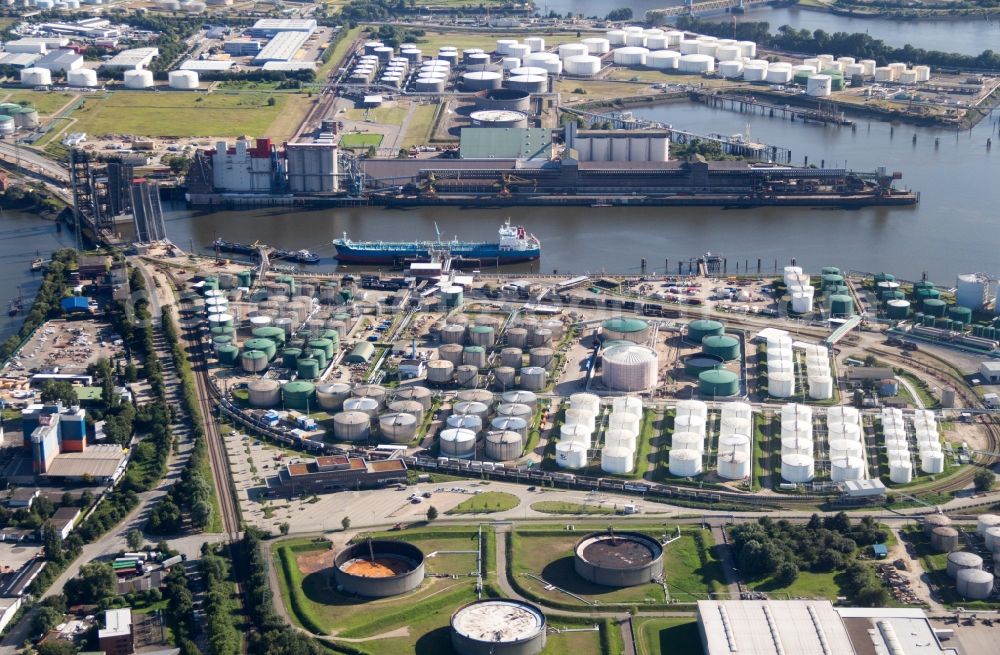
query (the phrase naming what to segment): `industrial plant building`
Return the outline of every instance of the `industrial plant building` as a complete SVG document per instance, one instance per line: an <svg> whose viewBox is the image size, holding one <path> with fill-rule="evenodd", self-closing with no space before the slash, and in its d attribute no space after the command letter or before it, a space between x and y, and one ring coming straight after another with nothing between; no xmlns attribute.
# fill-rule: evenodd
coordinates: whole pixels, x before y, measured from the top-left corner
<svg viewBox="0 0 1000 655"><path fill-rule="evenodd" d="M304 32L310 35L317 29L317 21L313 19L276 19L267 18L259 19L248 31L250 36L257 38L272 38L282 32Z"/></svg>
<svg viewBox="0 0 1000 655"><path fill-rule="evenodd" d="M293 60L300 49L309 38L310 32L285 31L277 33L254 57L254 64L261 64L268 62L285 62Z"/></svg>
<svg viewBox="0 0 1000 655"><path fill-rule="evenodd" d="M122 70L128 70L143 69L149 66L153 58L159 57L159 50L155 47L143 47L132 49L124 50L115 54L111 59L102 63L101 67L105 69Z"/></svg>
<svg viewBox="0 0 1000 655"><path fill-rule="evenodd" d="M950 631L937 631L929 621L923 610L918 608L864 608L836 607L828 600L737 600L717 601L698 601L698 626L705 655L777 655L783 653L795 653L799 655L822 655L828 653L847 655L865 655L877 653L905 653L913 655L957 655L958 650L942 646L941 640L950 636Z"/></svg>
<svg viewBox="0 0 1000 655"><path fill-rule="evenodd" d="M549 161L552 157L552 130L545 128L478 128L462 128L460 140L460 158L465 159L516 159Z"/></svg>
<svg viewBox="0 0 1000 655"><path fill-rule="evenodd" d="M283 166L279 161L278 153L270 139L260 138L252 145L248 139L238 139L231 148L226 141L217 142L215 150L206 152L211 161L212 179L214 188L221 192L256 193L276 193L280 187L278 180L283 174Z"/></svg>
<svg viewBox="0 0 1000 655"><path fill-rule="evenodd" d="M114 482L123 474L127 460L127 453L118 445L109 444L88 446L84 410L76 406L65 408L60 403L46 405L36 404L28 406L22 413L23 446L31 452L32 470L36 475L50 479L73 480L89 479L100 482Z"/></svg>
<svg viewBox="0 0 1000 655"><path fill-rule="evenodd" d="M389 459L376 461L346 456L325 456L306 463L289 464L279 473L278 482L281 492L293 495L304 492L314 492L378 487L406 480L406 465L401 459Z"/></svg>
<svg viewBox="0 0 1000 655"><path fill-rule="evenodd" d="M285 145L285 155L287 164L288 189L293 193L336 193L339 189L338 149L332 139L319 139L313 142L289 143Z"/></svg>

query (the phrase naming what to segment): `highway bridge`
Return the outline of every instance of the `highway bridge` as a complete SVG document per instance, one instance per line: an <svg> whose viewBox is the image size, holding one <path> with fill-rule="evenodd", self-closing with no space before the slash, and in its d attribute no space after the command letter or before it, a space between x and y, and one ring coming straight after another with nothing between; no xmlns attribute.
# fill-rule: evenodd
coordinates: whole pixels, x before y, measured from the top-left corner
<svg viewBox="0 0 1000 655"><path fill-rule="evenodd" d="M747 8L769 4L775 0L709 0L702 2L695 2L691 0L685 0L684 4L676 6L650 10L646 12L645 17L647 21L653 24L663 23L666 19L684 15L700 15L725 12L740 13Z"/></svg>

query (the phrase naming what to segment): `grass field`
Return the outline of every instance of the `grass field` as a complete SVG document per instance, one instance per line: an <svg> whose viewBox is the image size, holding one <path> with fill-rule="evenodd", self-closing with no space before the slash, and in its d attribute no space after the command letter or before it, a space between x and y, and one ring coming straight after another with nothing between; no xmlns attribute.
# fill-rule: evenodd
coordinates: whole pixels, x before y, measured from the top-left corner
<svg viewBox="0 0 1000 655"><path fill-rule="evenodd" d="M40 115L46 116L54 114L74 98L74 94L53 92L20 91L16 90L9 92L5 91L0 93L3 102L29 104L35 107Z"/></svg>
<svg viewBox="0 0 1000 655"><path fill-rule="evenodd" d="M514 535L512 570L519 584L538 597L569 604L579 604L573 597L555 590L546 590L544 584L523 574L529 573L540 577L549 583L591 601L598 601L603 604L614 603L638 604L649 603L665 604L667 598L661 585L654 583L632 587L614 588L596 585L581 580L574 571L573 549L586 532L586 528L577 524L575 531L561 534L551 530L517 530ZM710 548L701 548L695 535L696 529L684 529L681 538L666 546L663 558L667 590L672 599L683 603L705 598L722 586L722 571ZM663 527L632 528L659 538L663 533ZM601 530L607 526L595 526L590 529ZM705 531L704 536L710 541L710 537Z"/></svg>
<svg viewBox="0 0 1000 655"><path fill-rule="evenodd" d="M582 514L611 515L615 514L613 508L609 507L559 501L541 501L531 505L531 509L540 512L555 514L559 514L578 515Z"/></svg>
<svg viewBox="0 0 1000 655"><path fill-rule="evenodd" d="M438 106L437 104L421 104L416 107L410 119L403 142L402 147L407 148L417 145L426 145L430 140L430 133L433 122Z"/></svg>
<svg viewBox="0 0 1000 655"><path fill-rule="evenodd" d="M77 120L72 129L96 135L113 134L127 134L160 137L233 137L241 135L268 136L278 140L286 139L293 134L312 100L301 94L240 94L158 93L139 91L135 92L117 92L104 99L89 99L71 115Z"/></svg>
<svg viewBox="0 0 1000 655"><path fill-rule="evenodd" d="M445 513L452 515L463 514L494 513L507 511L518 506L520 501L515 495L503 492L485 492L474 496Z"/></svg>
<svg viewBox="0 0 1000 655"><path fill-rule="evenodd" d="M367 119L375 123L388 125L401 126L408 112L407 106L397 106L395 107L381 107L369 109L358 108L347 110L345 116L348 120L363 121Z"/></svg>
<svg viewBox="0 0 1000 655"><path fill-rule="evenodd" d="M384 135L378 134L358 133L360 134L344 134L341 138L339 144L342 148L355 149L367 149L371 147L379 147Z"/></svg>
<svg viewBox="0 0 1000 655"><path fill-rule="evenodd" d="M800 571L796 580L789 587L781 586L769 577L747 583L751 588L758 591L767 592L769 596L776 599L791 598L826 598L834 601L838 596L845 595L836 580L838 572L820 573L815 573L808 571Z"/></svg>
<svg viewBox="0 0 1000 655"><path fill-rule="evenodd" d="M329 74L331 70L335 68L346 54L353 42L362 31L362 27L355 27L347 32L336 45L328 60L317 69L316 81L323 81Z"/></svg>
<svg viewBox="0 0 1000 655"><path fill-rule="evenodd" d="M635 629L638 637L637 644L639 655L658 655L662 653L700 653L702 648L696 620L686 618L658 618L656 619L640 619L635 622Z"/></svg>
<svg viewBox="0 0 1000 655"><path fill-rule="evenodd" d="M403 628L407 628L408 636L364 642L364 651L376 655L407 652L426 653L438 652L448 641L448 618L457 607L475 599L475 577L470 576L476 565L475 553L442 554L426 558L425 565L429 575L419 589L403 596L381 599L365 599L342 594L333 589L329 568L306 573L300 567L300 557L321 554L327 547L326 543L315 544L305 539L279 541L271 547L278 571L282 596L296 622L318 633L353 638L365 638ZM405 540L421 548L426 555L441 551L475 551L478 543L476 532L467 529L406 531ZM493 547L492 532L486 531L487 551ZM375 537L402 538L400 533L384 533ZM430 577L436 574L448 577Z"/></svg>

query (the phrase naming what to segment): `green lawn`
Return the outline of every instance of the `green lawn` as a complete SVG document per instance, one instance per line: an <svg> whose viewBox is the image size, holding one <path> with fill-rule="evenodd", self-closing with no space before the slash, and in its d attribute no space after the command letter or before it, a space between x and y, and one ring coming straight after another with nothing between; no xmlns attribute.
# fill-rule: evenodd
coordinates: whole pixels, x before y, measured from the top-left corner
<svg viewBox="0 0 1000 655"><path fill-rule="evenodd" d="M451 515L460 514L496 513L510 510L518 506L520 501L515 495L503 492L485 492L476 495L464 501L446 513Z"/></svg>
<svg viewBox="0 0 1000 655"><path fill-rule="evenodd" d="M359 121L368 120L374 123L388 125L401 126L407 114L408 110L407 106L395 106L393 107L380 107L368 109L358 108L347 110L345 117L349 120Z"/></svg>
<svg viewBox="0 0 1000 655"><path fill-rule="evenodd" d="M845 595L836 581L837 572L821 573L815 573L807 571L800 571L796 580L792 585L785 587L780 586L769 577L748 583L753 589L768 593L770 597L778 599L803 597L810 598L827 598L834 601L838 596Z"/></svg>
<svg viewBox="0 0 1000 655"><path fill-rule="evenodd" d="M410 119L403 142L403 147L409 148L415 145L425 145L429 143L432 137L431 132L435 115L438 109L439 105L435 104L423 104L416 106Z"/></svg>
<svg viewBox="0 0 1000 655"><path fill-rule="evenodd" d="M610 507L560 501L541 501L531 505L531 509L540 512L555 514L567 514L572 515L589 514L610 515L614 514L614 509Z"/></svg>
<svg viewBox="0 0 1000 655"><path fill-rule="evenodd" d="M662 653L701 653L702 647L697 625L697 621L692 618L677 618L640 619L635 621L635 628L639 655L658 655Z"/></svg>
<svg viewBox="0 0 1000 655"><path fill-rule="evenodd" d="M233 137L246 134L254 136L269 136L279 140L291 136L311 102L305 95L281 93L237 94L157 93L146 91L119 91L103 99L91 98L71 115L77 120L72 129L95 135L114 134L128 134L158 137Z"/></svg>
<svg viewBox="0 0 1000 655"><path fill-rule="evenodd" d="M68 103L75 95L67 93L36 91L13 91L9 92L5 91L0 95L3 99L2 102L29 104L35 107L41 115L50 115L56 112Z"/></svg>
<svg viewBox="0 0 1000 655"><path fill-rule="evenodd" d="M367 149L371 147L377 147L382 143L383 135L378 134L359 133L361 134L346 134L342 135L339 144L342 148L355 149Z"/></svg>

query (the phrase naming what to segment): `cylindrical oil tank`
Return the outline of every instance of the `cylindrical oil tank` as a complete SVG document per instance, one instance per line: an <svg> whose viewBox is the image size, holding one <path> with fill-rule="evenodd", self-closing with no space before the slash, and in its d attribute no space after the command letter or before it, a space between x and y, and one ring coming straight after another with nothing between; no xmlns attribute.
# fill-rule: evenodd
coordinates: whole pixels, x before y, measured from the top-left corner
<svg viewBox="0 0 1000 655"><path fill-rule="evenodd" d="M482 419L478 416L471 414L464 415L452 414L446 419L445 428L457 428L469 430L478 434L483 430L484 424Z"/></svg>
<svg viewBox="0 0 1000 655"><path fill-rule="evenodd" d="M744 64L743 73L743 77L744 81L753 82L760 82L765 80L769 64L763 60L753 60Z"/></svg>
<svg viewBox="0 0 1000 655"><path fill-rule="evenodd" d="M529 364L533 367L542 367L547 369L551 368L554 358L554 351L550 348L537 347L539 348L532 348L529 352Z"/></svg>
<svg viewBox="0 0 1000 655"><path fill-rule="evenodd" d="M521 435L523 440L527 440L528 429L530 425L528 421L523 418L517 417L501 416L493 419L490 423L491 430L496 431L514 431Z"/></svg>
<svg viewBox="0 0 1000 655"><path fill-rule="evenodd" d="M625 45L626 33L624 30L618 29L610 30L606 33L610 45L617 46Z"/></svg>
<svg viewBox="0 0 1000 655"><path fill-rule="evenodd" d="M955 579L959 571L966 570L982 570L983 564L983 560L980 556L968 551L953 551L948 556L946 570L948 576Z"/></svg>
<svg viewBox="0 0 1000 655"><path fill-rule="evenodd" d="M527 421L530 421L534 413L532 406L524 403L501 403L497 408L497 416L511 416L523 418ZM521 393L532 393L522 391Z"/></svg>
<svg viewBox="0 0 1000 655"><path fill-rule="evenodd" d="M363 412L349 411L345 411L334 415L333 419L334 425L334 435L336 439L343 441L359 441L366 440L370 437L371 429L371 417L367 414Z"/></svg>
<svg viewBox="0 0 1000 655"><path fill-rule="evenodd" d="M741 451L719 452L717 472L720 476L726 479L733 480L741 480L750 476L750 470L751 458L748 453Z"/></svg>
<svg viewBox="0 0 1000 655"><path fill-rule="evenodd" d="M469 343L475 346L487 347L492 347L495 342L495 329L490 326L482 325L469 328Z"/></svg>
<svg viewBox="0 0 1000 655"><path fill-rule="evenodd" d="M276 406L280 402L281 396L279 382L275 380L263 379L249 381L247 386L249 403L254 407L263 408Z"/></svg>
<svg viewBox="0 0 1000 655"><path fill-rule="evenodd" d="M791 65L779 62L769 64L765 78L766 81L771 84L787 84L792 81L793 75Z"/></svg>
<svg viewBox="0 0 1000 655"><path fill-rule="evenodd" d="M908 318L910 311L910 301L899 299L891 299L887 301L887 316L891 319L901 320Z"/></svg>
<svg viewBox="0 0 1000 655"><path fill-rule="evenodd" d="M299 379L310 380L316 379L319 375L321 366L318 360L310 357L311 358L303 358L298 360L296 366L296 371Z"/></svg>
<svg viewBox="0 0 1000 655"><path fill-rule="evenodd" d="M734 337L727 335L712 335L702 339L702 346L704 354L713 355L721 358L725 361L732 361L740 358L740 345L739 340Z"/></svg>
<svg viewBox="0 0 1000 655"><path fill-rule="evenodd" d="M627 430L615 429L608 429L605 433L605 446L609 447L613 446L620 447L633 451L637 450L637 437L636 433Z"/></svg>
<svg viewBox="0 0 1000 655"><path fill-rule="evenodd" d="M941 526L933 529L930 534L930 542L931 546L935 551L943 553L947 552L949 553L954 551L958 548L960 535L957 529L947 526Z"/></svg>
<svg viewBox="0 0 1000 655"><path fill-rule="evenodd" d="M420 402L413 400L396 400L388 404L387 408L389 412L396 413L405 413L414 416L419 423L423 420L425 409Z"/></svg>
<svg viewBox="0 0 1000 655"><path fill-rule="evenodd" d="M491 459L499 461L511 461L520 457L523 449L523 442L520 434L513 431L492 431L486 435L484 448L485 456Z"/></svg>
<svg viewBox="0 0 1000 655"><path fill-rule="evenodd" d="M530 391L540 391L545 388L547 378L546 369L539 367L530 367L525 367L521 370L520 383L521 388Z"/></svg>
<svg viewBox="0 0 1000 655"><path fill-rule="evenodd" d="M195 71L185 70L175 70L168 73L168 84L171 89L182 90L194 90L199 88L199 80L198 75Z"/></svg>
<svg viewBox="0 0 1000 655"><path fill-rule="evenodd" d="M648 48L635 46L628 46L614 50L613 55L613 60L615 64L632 67L643 66L646 62L646 57L649 52Z"/></svg>
<svg viewBox="0 0 1000 655"><path fill-rule="evenodd" d="M525 348L528 344L528 332L525 328L517 327L507 329L506 336L506 341L509 346L519 348Z"/></svg>
<svg viewBox="0 0 1000 655"><path fill-rule="evenodd" d="M394 443L407 443L411 441L415 438L419 422L412 414L404 413L389 413L382 415L379 419L379 426L381 435L384 439Z"/></svg>
<svg viewBox="0 0 1000 655"><path fill-rule="evenodd" d="M364 540L344 548L334 559L334 579L336 587L348 593L371 598L382 598L407 593L418 588L424 577L424 555L418 547L402 541L386 540Z"/></svg>
<svg viewBox="0 0 1000 655"><path fill-rule="evenodd" d="M486 368L486 350L481 346L468 346L463 349L463 356L462 358L463 364L474 366L478 369Z"/></svg>
<svg viewBox="0 0 1000 655"><path fill-rule="evenodd" d="M479 366L468 364L464 364L456 367L456 381L458 385L464 388L474 388L478 385L479 371Z"/></svg>
<svg viewBox="0 0 1000 655"><path fill-rule="evenodd" d="M973 569L965 569L957 571L956 580L956 590L958 594L964 598L972 600L984 600L989 598L992 594L994 583L994 575L986 571Z"/></svg>
<svg viewBox="0 0 1000 655"><path fill-rule="evenodd" d="M991 526L986 529L983 536L986 549L992 552L996 552L1000 547L1000 526Z"/></svg>
<svg viewBox="0 0 1000 655"><path fill-rule="evenodd" d="M499 366L492 370L497 386L501 389L506 389L512 387L515 382L517 372L515 368L508 366Z"/></svg>
<svg viewBox="0 0 1000 655"><path fill-rule="evenodd" d="M832 458L830 464L831 470L830 475L832 482L842 482L854 480L862 480L865 476L865 466L863 458L856 457L842 457Z"/></svg>
<svg viewBox="0 0 1000 655"><path fill-rule="evenodd" d="M476 110L496 110L517 111L527 114L530 110L530 94L521 91L509 89L497 89L493 90L486 90L477 95L476 102Z"/></svg>
<svg viewBox="0 0 1000 655"><path fill-rule="evenodd" d="M699 475L702 471L702 453L698 451L685 449L671 449L669 453L669 471L671 475L678 477L688 477Z"/></svg>
<svg viewBox="0 0 1000 655"><path fill-rule="evenodd" d="M487 419L490 409L488 404L477 401L459 401L453 406L452 415L471 415L476 416L483 421Z"/></svg>
<svg viewBox="0 0 1000 655"><path fill-rule="evenodd" d="M719 397L726 397L733 396L739 393L740 387L739 377L734 373L725 369L705 371L698 375L699 385L699 392L705 396L714 398Z"/></svg>
<svg viewBox="0 0 1000 655"><path fill-rule="evenodd" d="M680 73L699 74L712 73L715 68L715 60L713 56L705 54L686 54L681 56L678 62L678 69Z"/></svg>
<svg viewBox="0 0 1000 655"><path fill-rule="evenodd" d="M474 431L457 428L448 428L440 432L439 447L440 454L444 456L463 459L468 459L475 456L476 442L477 435Z"/></svg>
<svg viewBox="0 0 1000 655"><path fill-rule="evenodd" d="M656 383L658 374L658 359L656 351L644 346L636 344L622 344L603 349L601 354L602 366L602 376L605 386L613 390L632 392L642 391L653 387Z"/></svg>
<svg viewBox="0 0 1000 655"><path fill-rule="evenodd" d="M68 85L72 87L83 88L90 88L98 86L98 78L96 72L92 69L81 68L81 69L72 70L67 72L67 77Z"/></svg>
<svg viewBox="0 0 1000 655"><path fill-rule="evenodd" d="M352 396L356 398L370 398L376 401L380 410L385 407L387 392L385 388L379 385L370 384L368 385L359 385L353 388L352 392Z"/></svg>
<svg viewBox="0 0 1000 655"><path fill-rule="evenodd" d="M609 446L602 449L601 454L601 465L602 471L616 475L624 475L632 472L634 465L635 451L619 446Z"/></svg>
<svg viewBox="0 0 1000 655"><path fill-rule="evenodd" d="M744 66L744 62L737 60L727 60L719 62L719 71L723 78L730 79L742 78Z"/></svg>
<svg viewBox="0 0 1000 655"><path fill-rule="evenodd" d="M150 88L154 86L154 79L152 71L144 69L136 69L134 70L126 70L123 76L125 87L129 89L139 89Z"/></svg>
<svg viewBox="0 0 1000 655"><path fill-rule="evenodd" d="M645 343L648 341L650 329L648 323L640 319L628 318L613 318L607 320L602 323L602 332L607 340L622 340L631 341L635 343Z"/></svg>
<svg viewBox="0 0 1000 655"><path fill-rule="evenodd" d="M345 383L332 383L320 385L316 389L317 403L322 410L329 412L336 412L342 409L344 401L350 397L351 391L350 385Z"/></svg>
<svg viewBox="0 0 1000 655"><path fill-rule="evenodd" d="M343 410L350 412L362 412L373 418L377 416L380 409L378 403L375 399L366 397L362 398L352 397L344 400L343 405Z"/></svg>
<svg viewBox="0 0 1000 655"><path fill-rule="evenodd" d="M517 369L521 367L523 363L523 351L517 347L509 347L501 350L500 355L500 361L501 365Z"/></svg>
<svg viewBox="0 0 1000 655"><path fill-rule="evenodd" d="M992 514L980 514L977 518L976 532L981 537L985 537L986 531L988 528L1000 526L1000 515Z"/></svg>
<svg viewBox="0 0 1000 655"><path fill-rule="evenodd" d="M545 93L547 88L547 77L534 75L524 75L522 76L512 76L508 79L507 84L508 88L521 91L532 94Z"/></svg>
<svg viewBox="0 0 1000 655"><path fill-rule="evenodd" d="M597 37L583 38L581 42L587 47L587 53L593 55L599 55L607 53L610 51L610 44L609 39Z"/></svg>
<svg viewBox="0 0 1000 655"><path fill-rule="evenodd" d="M478 91L486 89L499 89L502 83L502 73L491 71L474 71L463 74L462 79L463 85L466 91Z"/></svg>
<svg viewBox="0 0 1000 655"><path fill-rule="evenodd" d="M782 455L781 462L781 476L784 481L798 484L810 482L813 478L814 474L814 459L811 455L797 454Z"/></svg>
<svg viewBox="0 0 1000 655"><path fill-rule="evenodd" d="M432 384L442 385L449 384L452 380L454 372L454 362L444 359L430 360L427 365L427 381Z"/></svg>
<svg viewBox="0 0 1000 655"><path fill-rule="evenodd" d="M30 87L41 86L48 86L52 84L51 72L47 69L43 68L28 67L30 68L25 68L20 71L20 81L22 86Z"/></svg>
<svg viewBox="0 0 1000 655"><path fill-rule="evenodd" d="M601 59L596 56L584 54L569 57L564 60L564 72L569 75L588 77L594 76L601 71Z"/></svg>
<svg viewBox="0 0 1000 655"><path fill-rule="evenodd" d="M830 96L832 89L832 79L829 75L821 74L816 74L808 77L806 84L806 91L809 96Z"/></svg>
<svg viewBox="0 0 1000 655"><path fill-rule="evenodd" d="M561 59L565 60L571 57L582 56L588 55L589 50L587 45L583 43L569 43L565 44L562 44L557 47L557 53Z"/></svg>
<svg viewBox="0 0 1000 655"><path fill-rule="evenodd" d="M645 534L625 531L610 531L590 534L579 541L574 550L574 569L578 576L590 583L610 587L623 587L643 585L660 578L663 574L663 548L657 540Z"/></svg>
<svg viewBox="0 0 1000 655"><path fill-rule="evenodd" d="M463 63L470 63L470 61L475 55L479 55L484 54L484 50L480 48L467 48L462 51L462 55Z"/></svg>
<svg viewBox="0 0 1000 655"><path fill-rule="evenodd" d="M439 331L441 342L444 344L462 344L465 340L466 327L464 325L452 324L447 324Z"/></svg>
<svg viewBox="0 0 1000 655"><path fill-rule="evenodd" d="M268 362L267 356L264 352L253 350L245 350L240 357L240 364L243 369L250 373L255 373L263 371L267 368Z"/></svg>
<svg viewBox="0 0 1000 655"><path fill-rule="evenodd" d="M454 365L460 365L462 362L464 348L461 344L453 343L449 344L445 344L439 347L438 351L440 359L451 363Z"/></svg>
<svg viewBox="0 0 1000 655"><path fill-rule="evenodd" d="M852 297L848 295L835 294L829 297L829 307L832 316L837 316L841 317L854 315L854 306Z"/></svg>
<svg viewBox="0 0 1000 655"><path fill-rule="evenodd" d="M543 76L547 75L546 69L535 66L528 66L522 65L521 67L513 69L509 72L509 76L517 76L532 75Z"/></svg>
<svg viewBox="0 0 1000 655"><path fill-rule="evenodd" d="M509 54L511 45L512 46L518 43L516 39L498 39L496 42L495 53L499 55L504 55Z"/></svg>
<svg viewBox="0 0 1000 655"><path fill-rule="evenodd" d="M904 484L909 483L912 479L912 463L908 457L889 458L890 482L897 484Z"/></svg>
<svg viewBox="0 0 1000 655"><path fill-rule="evenodd" d="M702 343L704 337L723 334L725 329L723 324L717 321L705 319L699 319L690 322L687 326L687 340L696 343Z"/></svg>
<svg viewBox="0 0 1000 655"><path fill-rule="evenodd" d="M587 448L585 444L578 442L572 442L560 441L556 446L556 464L562 468L578 469L587 465Z"/></svg>
<svg viewBox="0 0 1000 655"><path fill-rule="evenodd" d="M394 397L394 401L411 401L418 402L425 411L429 410L432 405L432 391L427 387L410 384L397 388Z"/></svg>
<svg viewBox="0 0 1000 655"><path fill-rule="evenodd" d="M922 522L924 534L930 535L936 527L951 527L952 523L952 519L944 514L929 514L924 517Z"/></svg>
<svg viewBox="0 0 1000 655"><path fill-rule="evenodd" d="M289 409L295 409L308 412L315 407L314 394L315 396L315 387L312 383L299 380L289 382L282 387L282 401L285 407Z"/></svg>
<svg viewBox="0 0 1000 655"><path fill-rule="evenodd" d="M546 619L540 609L526 602L513 600L489 599L474 602L459 609L451 616L451 646L458 655L480 655L508 653L516 655L538 655L544 650L546 642Z"/></svg>

